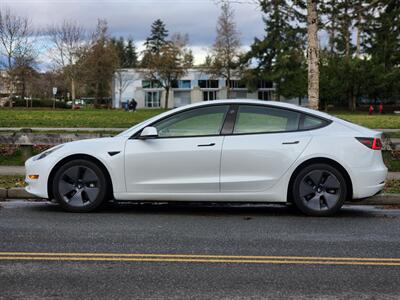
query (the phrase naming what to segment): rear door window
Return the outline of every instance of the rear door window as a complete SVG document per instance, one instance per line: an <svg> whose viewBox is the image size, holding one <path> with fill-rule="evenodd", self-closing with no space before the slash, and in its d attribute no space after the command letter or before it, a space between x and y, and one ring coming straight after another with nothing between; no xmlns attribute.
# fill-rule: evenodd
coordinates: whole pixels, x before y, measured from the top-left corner
<svg viewBox="0 0 400 300"><path fill-rule="evenodd" d="M260 133L275 132L296 131L299 127L300 113L293 111L284 109L253 105L240 105L239 107L233 134L243 134Z"/></svg>

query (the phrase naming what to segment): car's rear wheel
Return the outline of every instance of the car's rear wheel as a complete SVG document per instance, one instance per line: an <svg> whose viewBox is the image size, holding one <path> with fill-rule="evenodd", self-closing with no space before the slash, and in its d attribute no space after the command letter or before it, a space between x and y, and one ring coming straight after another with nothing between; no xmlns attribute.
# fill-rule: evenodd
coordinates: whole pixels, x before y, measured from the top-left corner
<svg viewBox="0 0 400 300"><path fill-rule="evenodd" d="M73 160L61 166L54 175L53 185L54 197L62 207L68 211L75 212L88 212L93 211L103 204L106 198L107 192L106 178L102 170L93 162L86 160Z"/></svg>
<svg viewBox="0 0 400 300"><path fill-rule="evenodd" d="M295 204L303 213L314 216L327 216L332 215L338 211L346 200L347 192L346 180L340 171L330 165L321 163L307 166L299 172L296 175L293 186L293 199Z"/></svg>

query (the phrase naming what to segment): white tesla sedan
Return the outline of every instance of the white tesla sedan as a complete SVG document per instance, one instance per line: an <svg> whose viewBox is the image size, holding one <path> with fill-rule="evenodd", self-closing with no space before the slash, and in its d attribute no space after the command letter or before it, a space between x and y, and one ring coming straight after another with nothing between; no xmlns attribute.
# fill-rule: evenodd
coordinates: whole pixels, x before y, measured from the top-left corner
<svg viewBox="0 0 400 300"><path fill-rule="evenodd" d="M279 102L248 100L220 100L194 104L166 112L139 124L114 137L77 141L57 146L29 159L26 163L26 173L27 191L40 197L55 199L68 211L79 212L93 211L108 199L147 201L188 201L267 202L294 203L300 210L309 215L326 216L337 212L346 200L366 198L375 195L383 189L387 171L382 159L380 133L342 120L321 112Z"/></svg>

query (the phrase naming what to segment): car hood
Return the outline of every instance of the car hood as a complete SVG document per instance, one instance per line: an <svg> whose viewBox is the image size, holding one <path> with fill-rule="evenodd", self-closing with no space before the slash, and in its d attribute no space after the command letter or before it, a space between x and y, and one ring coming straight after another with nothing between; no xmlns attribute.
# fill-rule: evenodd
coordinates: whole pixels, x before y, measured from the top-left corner
<svg viewBox="0 0 400 300"><path fill-rule="evenodd" d="M126 141L126 137L105 137L103 138L87 139L65 143L62 148L58 151L56 153L63 156L73 154L85 154L96 155L99 153L103 153L109 151L123 151L124 145Z"/></svg>

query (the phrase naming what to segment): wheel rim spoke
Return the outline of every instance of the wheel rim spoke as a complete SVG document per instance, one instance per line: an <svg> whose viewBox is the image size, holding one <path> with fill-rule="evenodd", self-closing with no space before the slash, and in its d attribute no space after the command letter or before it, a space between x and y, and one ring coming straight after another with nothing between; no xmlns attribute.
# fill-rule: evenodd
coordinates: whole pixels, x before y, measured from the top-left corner
<svg viewBox="0 0 400 300"><path fill-rule="evenodd" d="M308 200L307 204L308 204L307 206L312 209L316 210L320 210L321 208L320 201L320 197L316 195L314 197L309 200Z"/></svg>
<svg viewBox="0 0 400 300"><path fill-rule="evenodd" d="M315 192L313 188L310 184L305 181L304 180L300 186L300 197L304 198L304 197L308 198L306 197L310 195L315 195Z"/></svg>
<svg viewBox="0 0 400 300"><path fill-rule="evenodd" d="M332 194L325 192L323 196L325 204L329 208L333 207L337 202L338 198L338 195L334 194Z"/></svg>
<svg viewBox="0 0 400 300"><path fill-rule="evenodd" d="M82 193L81 191L76 193L69 199L68 204L70 204L72 206L83 206L84 204L84 202L82 197Z"/></svg>
<svg viewBox="0 0 400 300"><path fill-rule="evenodd" d="M97 197L99 193L99 188L95 187L96 188L91 188L85 187L82 193L86 199L90 202L93 202Z"/></svg>
<svg viewBox="0 0 400 300"><path fill-rule="evenodd" d="M88 184L93 183L97 183L98 178L97 177L95 173L91 170L90 169L86 169L86 171L84 173L82 178L83 182L87 183Z"/></svg>
<svg viewBox="0 0 400 300"><path fill-rule="evenodd" d="M66 196L66 195L71 193L71 192L75 191L75 189L74 185L70 183L63 180L62 180L59 185L59 192L60 192L62 196Z"/></svg>
<svg viewBox="0 0 400 300"><path fill-rule="evenodd" d="M329 190L330 189L331 189L335 190L340 188L340 184L338 180L332 175L329 174L329 175L326 180L324 184L325 188Z"/></svg>
<svg viewBox="0 0 400 300"><path fill-rule="evenodd" d="M314 184L314 186L318 186L320 183L323 177L323 172L319 170L315 170L315 171L310 172L307 177L312 180L312 181Z"/></svg>

